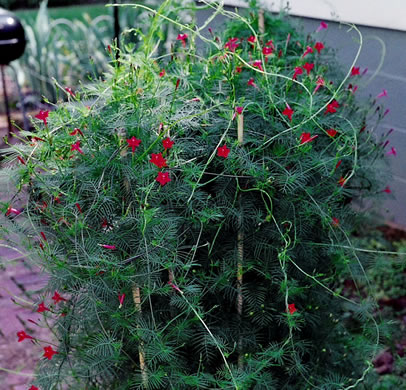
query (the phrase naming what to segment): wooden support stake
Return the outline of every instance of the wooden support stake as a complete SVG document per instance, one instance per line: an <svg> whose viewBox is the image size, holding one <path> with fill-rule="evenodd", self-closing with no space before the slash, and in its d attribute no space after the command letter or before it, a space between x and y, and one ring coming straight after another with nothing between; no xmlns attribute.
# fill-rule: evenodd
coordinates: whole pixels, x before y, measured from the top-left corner
<svg viewBox="0 0 406 390"><path fill-rule="evenodd" d="M265 32L265 25L264 14L264 10L262 9L260 9L258 15L258 27L260 34L264 34Z"/></svg>
<svg viewBox="0 0 406 390"><path fill-rule="evenodd" d="M148 376L147 369L145 361L145 354L144 345L143 341L140 341L139 348L139 358L142 381L142 383L144 388L148 388ZM140 288L136 285L133 285L132 291L133 299L136 308L139 313L142 313L141 300ZM137 328L138 330L139 326L137 323Z"/></svg>
<svg viewBox="0 0 406 390"><path fill-rule="evenodd" d="M240 227L237 236L237 254L238 258L237 273L237 310L240 320L243 313L243 296L242 292L243 282L243 271L244 249L244 234L242 228L242 214L240 217ZM241 146L243 143L243 139L244 129L243 131L244 121L243 114L239 114L237 117L237 129L238 141ZM243 339L241 335L240 335L238 343L239 356L238 357L238 365L239 369L242 369L244 364L243 357L242 352L241 354ZM241 213L241 193L238 197L238 202Z"/></svg>

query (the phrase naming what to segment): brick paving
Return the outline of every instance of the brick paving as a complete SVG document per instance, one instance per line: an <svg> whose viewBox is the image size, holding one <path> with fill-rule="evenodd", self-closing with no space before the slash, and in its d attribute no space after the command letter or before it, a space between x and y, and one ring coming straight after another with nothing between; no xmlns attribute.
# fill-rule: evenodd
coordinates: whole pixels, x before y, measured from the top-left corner
<svg viewBox="0 0 406 390"><path fill-rule="evenodd" d="M11 249L0 247L0 390L29 390L36 362L41 358L43 351L41 347L27 339L19 343L16 333L22 330L33 337L43 340L49 339L49 330L35 325L27 320L31 319L39 324L41 314L36 313L32 303L36 301L36 297L46 284L46 276L40 273L36 266L21 258L21 254ZM5 371L1 369L16 371L24 375L19 375ZM0 226L5 217L0 214ZM4 243L0 238L0 244Z"/></svg>

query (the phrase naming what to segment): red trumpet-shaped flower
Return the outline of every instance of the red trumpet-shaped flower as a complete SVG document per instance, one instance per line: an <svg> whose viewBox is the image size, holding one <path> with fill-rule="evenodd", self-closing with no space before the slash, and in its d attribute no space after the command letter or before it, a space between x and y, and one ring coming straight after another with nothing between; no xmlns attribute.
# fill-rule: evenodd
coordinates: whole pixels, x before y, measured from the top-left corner
<svg viewBox="0 0 406 390"><path fill-rule="evenodd" d="M226 43L224 47L232 52L236 52L235 51L239 46L240 42L239 44L238 40L239 42L239 38L229 38L229 39Z"/></svg>
<svg viewBox="0 0 406 390"><path fill-rule="evenodd" d="M163 138L162 142L164 149L167 150L172 148L174 144L174 141L173 141L168 137L164 139Z"/></svg>
<svg viewBox="0 0 406 390"><path fill-rule="evenodd" d="M72 136L76 136L79 133L82 137L84 136L82 131L78 128L75 128L72 132L68 133Z"/></svg>
<svg viewBox="0 0 406 390"><path fill-rule="evenodd" d="M83 213L79 203L75 203L76 208L78 209L79 213Z"/></svg>
<svg viewBox="0 0 406 390"><path fill-rule="evenodd" d="M253 67L257 68L261 71L263 71L262 62L263 61L257 60L253 62Z"/></svg>
<svg viewBox="0 0 406 390"><path fill-rule="evenodd" d="M128 144L128 148L129 146L132 150L132 154L133 153L135 152L135 148L139 146L141 144L141 140L137 139L134 135L132 138L126 140Z"/></svg>
<svg viewBox="0 0 406 390"><path fill-rule="evenodd" d="M217 155L224 158L227 158L230 152L230 150L226 145L222 145L224 146L218 147L217 151Z"/></svg>
<svg viewBox="0 0 406 390"><path fill-rule="evenodd" d="M65 87L65 91L69 93L72 97L75 97L75 93L73 91L70 87Z"/></svg>
<svg viewBox="0 0 406 390"><path fill-rule="evenodd" d="M10 215L12 213L16 215L19 215L21 212L18 210L10 206L9 206L5 215L6 216Z"/></svg>
<svg viewBox="0 0 406 390"><path fill-rule="evenodd" d="M391 150L386 153L386 155L392 155L397 156L397 149L396 151L395 147L391 147Z"/></svg>
<svg viewBox="0 0 406 390"><path fill-rule="evenodd" d="M288 117L291 122L292 120L292 116L294 112L288 104L286 102L286 107L282 113L284 115Z"/></svg>
<svg viewBox="0 0 406 390"><path fill-rule="evenodd" d="M71 145L71 151L75 151L75 150L79 152L80 154L84 154L80 147L80 141L79 141L75 142L75 143Z"/></svg>
<svg viewBox="0 0 406 390"><path fill-rule="evenodd" d="M337 133L338 132L334 129L329 129L325 131L327 132L327 134L332 137L336 137L335 136Z"/></svg>
<svg viewBox="0 0 406 390"><path fill-rule="evenodd" d="M274 47L265 47L262 49L262 53L266 56L270 55L272 54L274 49L272 48Z"/></svg>
<svg viewBox="0 0 406 390"><path fill-rule="evenodd" d="M165 73L165 69L162 69L159 74L159 77L161 77L165 76L166 72Z"/></svg>
<svg viewBox="0 0 406 390"><path fill-rule="evenodd" d="M55 354L56 354L60 353L54 350L53 350L52 346L46 346L48 347L44 347L44 353L43 357L48 358L46 359L51 360Z"/></svg>
<svg viewBox="0 0 406 390"><path fill-rule="evenodd" d="M324 44L321 42L316 42L315 47L314 45L315 51L316 49L319 54L320 54L321 50L324 49Z"/></svg>
<svg viewBox="0 0 406 390"><path fill-rule="evenodd" d="M119 304L119 309L121 309L122 308L125 297L125 296L124 292L123 294L119 294L118 296Z"/></svg>
<svg viewBox="0 0 406 390"><path fill-rule="evenodd" d="M309 46L308 45L305 51L302 56L303 59L306 55L313 53L313 48Z"/></svg>
<svg viewBox="0 0 406 390"><path fill-rule="evenodd" d="M340 105L339 104L336 100L334 100L329 104L328 104L326 109L325 114L330 113L335 113Z"/></svg>
<svg viewBox="0 0 406 390"><path fill-rule="evenodd" d="M288 310L291 315L295 313L297 310L294 303L290 304L288 304Z"/></svg>
<svg viewBox="0 0 406 390"><path fill-rule="evenodd" d="M360 67L352 67L351 72L351 76L355 76L360 75Z"/></svg>
<svg viewBox="0 0 406 390"><path fill-rule="evenodd" d="M251 37L247 38L247 41L251 44L255 44L256 40L256 37L254 36L249 36Z"/></svg>
<svg viewBox="0 0 406 390"><path fill-rule="evenodd" d="M28 389L31 390L41 390L39 388L33 385Z"/></svg>
<svg viewBox="0 0 406 390"><path fill-rule="evenodd" d="M346 179L345 178L341 176L338 182L338 183L341 187L345 187L344 186L346 182Z"/></svg>
<svg viewBox="0 0 406 390"><path fill-rule="evenodd" d="M294 74L292 78L294 80L296 80L298 75L304 74L303 73L303 71L301 67L295 67L294 72Z"/></svg>
<svg viewBox="0 0 406 390"><path fill-rule="evenodd" d="M254 78L250 78L247 83L248 86L252 86L256 88L258 88L254 81Z"/></svg>
<svg viewBox="0 0 406 390"><path fill-rule="evenodd" d="M382 191L389 194L392 192L389 186L386 186L384 190Z"/></svg>
<svg viewBox="0 0 406 390"><path fill-rule="evenodd" d="M171 180L168 172L158 172L158 177L157 175L156 181L160 183L161 186L163 186L170 182Z"/></svg>
<svg viewBox="0 0 406 390"><path fill-rule="evenodd" d="M46 111L40 110L39 113L34 117L36 118L43 121L45 126L47 126L47 119L49 115L49 111L47 109Z"/></svg>
<svg viewBox="0 0 406 390"><path fill-rule="evenodd" d="M58 303L63 301L67 302L67 299L63 298L57 291L55 291L53 297L51 298L54 302L55 304L59 304Z"/></svg>
<svg viewBox="0 0 406 390"><path fill-rule="evenodd" d="M115 245L101 244L99 245L105 249L115 250L116 248L116 246Z"/></svg>
<svg viewBox="0 0 406 390"><path fill-rule="evenodd" d="M387 91L386 89L383 89L381 93L376 96L377 99L384 97L387 97L388 96Z"/></svg>
<svg viewBox="0 0 406 390"><path fill-rule="evenodd" d="M316 82L316 86L313 92L314 95L318 90L321 87L325 85L325 82L323 78L322 77L318 77L317 81Z"/></svg>
<svg viewBox="0 0 406 390"><path fill-rule="evenodd" d="M323 30L328 28L328 24L326 22L322 21L316 31L317 32L319 32Z"/></svg>
<svg viewBox="0 0 406 390"><path fill-rule="evenodd" d="M317 135L311 136L311 134L306 132L303 132L300 137L300 143L301 145L307 143L311 142L319 136Z"/></svg>
<svg viewBox="0 0 406 390"><path fill-rule="evenodd" d="M186 45L186 41L188 37L188 35L186 34L178 34L177 39L178 40L182 42L182 46L185 47Z"/></svg>
<svg viewBox="0 0 406 390"><path fill-rule="evenodd" d="M37 312L40 313L47 311L51 311L50 310L49 308L45 306L44 302L41 302L38 306Z"/></svg>
<svg viewBox="0 0 406 390"><path fill-rule="evenodd" d="M162 168L167 166L165 157L164 159L161 153L156 154L152 153L151 156L150 162L155 165L159 168Z"/></svg>
<svg viewBox="0 0 406 390"><path fill-rule="evenodd" d="M240 106L239 106L235 108L235 112L240 115L242 114L244 108Z"/></svg>
<svg viewBox="0 0 406 390"><path fill-rule="evenodd" d="M311 70L314 68L314 63L309 63L307 62L303 65L303 69L305 69L307 73L307 75L310 75Z"/></svg>
<svg viewBox="0 0 406 390"><path fill-rule="evenodd" d="M24 331L19 331L18 333L17 331L18 342L21 342L25 340L26 339L33 339L33 337L29 335Z"/></svg>
<svg viewBox="0 0 406 390"><path fill-rule="evenodd" d="M18 156L17 157L18 161L19 160L21 164L26 165L26 162L25 161L22 157Z"/></svg>
<svg viewBox="0 0 406 390"><path fill-rule="evenodd" d="M336 217L333 217L332 220L332 222L331 222L333 226L338 227L340 224L339 218L338 220Z"/></svg>

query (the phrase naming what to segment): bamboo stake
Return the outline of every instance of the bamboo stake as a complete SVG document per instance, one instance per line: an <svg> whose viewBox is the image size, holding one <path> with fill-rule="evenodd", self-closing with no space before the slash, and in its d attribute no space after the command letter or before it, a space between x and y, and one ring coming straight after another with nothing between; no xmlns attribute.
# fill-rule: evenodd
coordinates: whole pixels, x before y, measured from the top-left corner
<svg viewBox="0 0 406 390"><path fill-rule="evenodd" d="M145 354L144 345L143 341L140 341L139 348L139 358L142 381L142 383L144 388L148 388L148 376L147 369L145 361ZM142 313L140 289L135 283L132 288L133 301L134 301L136 309L140 314ZM139 325L137 323L137 329L139 329Z"/></svg>
<svg viewBox="0 0 406 390"><path fill-rule="evenodd" d="M237 254L238 258L237 273L237 310L239 318L241 319L243 312L243 296L242 292L243 282L243 273L244 239L244 234L242 230L242 214L240 217L240 227L237 236ZM237 129L238 139L239 146L243 144L243 126L244 122L243 115L242 113L237 116L237 121L238 125ZM244 364L243 357L241 353L243 340L242 336L240 334L238 344L239 353L238 360L238 365L239 369L242 369ZM241 213L241 194L239 194L238 199L239 207Z"/></svg>
<svg viewBox="0 0 406 390"><path fill-rule="evenodd" d="M265 25L264 14L264 10L262 9L260 9L258 13L258 27L260 34L264 34L265 32Z"/></svg>
<svg viewBox="0 0 406 390"><path fill-rule="evenodd" d="M147 368L145 360L145 353L144 344L141 339L138 347L140 367L141 372L142 384L145 389L149 388L148 387L148 377ZM140 289L135 283L132 287L132 295L136 310L141 316L142 312L141 297ZM118 132L120 140L120 146L122 149L119 156L123 157L127 155L127 148L123 147L125 143L125 133L124 129L120 129ZM129 182L125 178L124 182L124 186L127 193L131 192L130 191L130 186ZM137 324L137 330L141 327Z"/></svg>

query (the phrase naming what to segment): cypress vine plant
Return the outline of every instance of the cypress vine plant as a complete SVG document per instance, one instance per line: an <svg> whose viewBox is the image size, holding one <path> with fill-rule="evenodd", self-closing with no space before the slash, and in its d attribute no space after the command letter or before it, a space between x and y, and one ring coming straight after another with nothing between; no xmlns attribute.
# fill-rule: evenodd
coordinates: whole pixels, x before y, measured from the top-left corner
<svg viewBox="0 0 406 390"><path fill-rule="evenodd" d="M342 74L331 52L316 35L307 38L295 30L284 16L265 15L252 4L250 15L244 16L210 4L214 14L201 27L171 19L167 14L168 0L154 12L149 33L141 36L135 52L111 53L111 68L104 81L96 81L72 95L68 103L56 105L54 112L40 112L34 121L35 133L22 133L28 140L5 151L8 162L0 171L3 191L12 194L1 206L6 217L2 222L4 245L26 245L28 257L49 273L49 285L31 309L41 314L37 326L50 326L50 343L33 339L41 357L32 389L329 389L361 388L379 343L380 326L374 315L375 303L365 287L365 262L349 237L363 216L351 206L354 201L379 195L386 184L376 174L384 153L381 141L374 138L373 130L383 115L375 100L358 103L347 81L360 79L355 66ZM166 22L180 30L170 54L156 58L161 23ZM203 35L213 16L221 14L227 18L222 31ZM196 51L195 40L204 40L205 50ZM343 288L342 280L352 280L353 289ZM21 341L32 336L19 329Z"/></svg>

